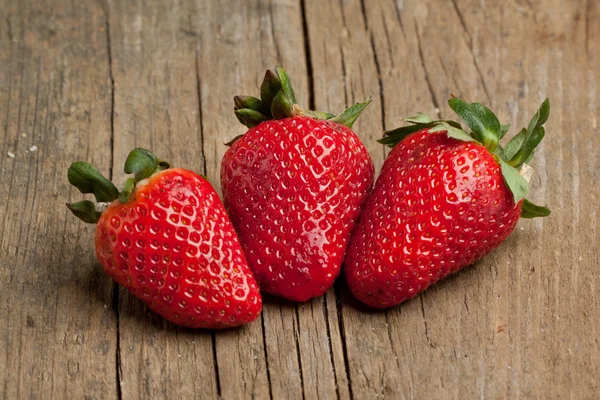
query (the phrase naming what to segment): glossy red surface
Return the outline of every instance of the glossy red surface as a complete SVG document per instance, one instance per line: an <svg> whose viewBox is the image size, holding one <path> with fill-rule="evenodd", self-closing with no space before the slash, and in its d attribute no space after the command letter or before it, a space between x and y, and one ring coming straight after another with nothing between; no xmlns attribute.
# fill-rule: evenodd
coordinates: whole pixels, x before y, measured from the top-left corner
<svg viewBox="0 0 600 400"><path fill-rule="evenodd" d="M140 182L136 189L134 200L124 205L114 201L103 214L97 225L96 238L97 255L106 272L116 281L145 302L155 311L176 324L191 327L221 328L236 326L252 321L260 314L262 303L257 285L249 269L233 227L218 196L208 181L190 171L179 169L169 169L153 175L145 185Z"/></svg>
<svg viewBox="0 0 600 400"><path fill-rule="evenodd" d="M373 307L383 308L398 304L414 296L439 280L474 262L498 246L513 230L520 215L521 205L514 205L512 195L505 185L498 165L491 154L480 144L449 139L444 132L430 134L424 130L409 136L392 149L385 162L372 194L368 200L357 228L351 240L345 266L346 278L353 293L361 301Z"/></svg>
<svg viewBox="0 0 600 400"><path fill-rule="evenodd" d="M226 152L221 165L221 181L225 204L238 234L250 266L262 290L295 301L304 301L323 294L331 286L338 275L344 258L348 240L373 181L374 168L368 152L357 136L348 128L331 122L317 121L303 116L288 119L267 121L250 130Z"/></svg>

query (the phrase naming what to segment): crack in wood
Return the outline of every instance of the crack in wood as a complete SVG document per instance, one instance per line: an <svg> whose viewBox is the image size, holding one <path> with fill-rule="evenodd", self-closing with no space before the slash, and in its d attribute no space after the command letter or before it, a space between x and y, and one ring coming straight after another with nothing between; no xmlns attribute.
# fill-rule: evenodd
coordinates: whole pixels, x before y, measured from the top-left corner
<svg viewBox="0 0 600 400"><path fill-rule="evenodd" d="M342 25L345 27L343 28L347 28L346 24L346 20L344 12L344 0L339 0L339 4L340 14L342 21Z"/></svg>
<svg viewBox="0 0 600 400"><path fill-rule="evenodd" d="M113 66L112 51L110 29L110 16L108 3L106 3L104 8L105 14L105 26L107 49L109 75L111 87L111 103L110 126L111 133L110 138L110 148L109 171L109 180L112 180L113 176L114 152L114 135L115 127L114 123L115 107L115 82L113 72Z"/></svg>
<svg viewBox="0 0 600 400"><path fill-rule="evenodd" d="M394 355L395 360L398 367L400 368L401 366L396 350L392 336L391 328L390 325L389 314L387 310L385 312L385 319L388 337L389 343L390 341L390 346Z"/></svg>
<svg viewBox="0 0 600 400"><path fill-rule="evenodd" d="M421 63L425 76L425 78L431 98L433 104L436 109L440 110L439 104L436 97L429 75L429 73L426 67L426 61L425 61L421 42L421 38L419 32L419 28L418 23L416 19L414 19L416 38L417 38L418 52Z"/></svg>
<svg viewBox="0 0 600 400"><path fill-rule="evenodd" d="M393 54L392 49L392 42L391 37L386 20L385 16L382 15L383 26L386 39L387 46L388 48L388 55L390 59L391 68L394 69L395 67ZM406 37L401 24L400 25L401 29L405 40L406 40ZM373 44L373 34L371 31L371 38ZM373 49L375 49L374 45L372 45Z"/></svg>
<svg viewBox="0 0 600 400"><path fill-rule="evenodd" d="M213 366L215 370L215 380L217 392L218 397L220 398L222 394L219 370L217 354L217 352L216 337L215 332L211 332L211 339L213 358Z"/></svg>
<svg viewBox="0 0 600 400"><path fill-rule="evenodd" d="M305 395L304 381L302 364L301 355L299 335L300 325L298 307L300 306L296 303L295 308L296 325L294 331L294 340L295 338L297 356L299 371L300 383L302 394L302 399L305 400L306 396Z"/></svg>
<svg viewBox="0 0 600 400"><path fill-rule="evenodd" d="M349 365L349 360L347 352L347 347L344 327L343 323L342 310L342 304L339 293L334 291L336 297L336 301L338 316L338 321L340 332L340 336L342 343L344 357L345 371L348 379L349 393L352 400L353 399ZM345 107L348 107L349 102L348 93L348 86L346 80L346 68L343 50L341 43L339 46L341 65L344 84Z"/></svg>
<svg viewBox="0 0 600 400"><path fill-rule="evenodd" d="M492 98L488 89L482 72L478 63L477 59L474 54L473 45L474 47L474 42L470 32L469 31L466 23L461 11L457 4L456 0L451 0L454 9L459 19L461 25L468 39L467 46L470 52L473 62L474 66L481 81L483 89L491 106Z"/></svg>
<svg viewBox="0 0 600 400"><path fill-rule="evenodd" d="M104 4L106 41L107 47L107 59L111 90L110 135L109 181L113 179L114 162L115 132L114 118L115 116L115 81L113 71L113 64L111 38L109 5L107 1ZM115 364L116 374L117 398L122 400L122 390L121 386L122 368L120 342L120 328L119 305L119 285L113 281L113 291L112 308L115 314L115 320L116 326L115 330L116 334Z"/></svg>
<svg viewBox="0 0 600 400"><path fill-rule="evenodd" d="M272 386L271 376L270 372L268 354L266 338L265 319L265 313L263 308L263 312L261 314L262 340L263 338L263 350L265 359L265 363L267 379L269 391L269 397L271 400L273 399Z"/></svg>
<svg viewBox="0 0 600 400"><path fill-rule="evenodd" d="M277 63L279 64L283 62L280 51L278 41L276 40L275 29L275 21L273 15L273 2L270 2L268 8L269 12L270 26L270 30L276 54Z"/></svg>
<svg viewBox="0 0 600 400"><path fill-rule="evenodd" d="M423 293L419 296L420 300L420 301L422 316L424 324L425 332L426 339L429 346L433 348L434 346L431 342L429 337L428 326L426 317L424 309L424 303L423 299L424 295Z"/></svg>
<svg viewBox="0 0 600 400"><path fill-rule="evenodd" d="M401 16L402 8L401 10L400 5L398 1L394 1L394 7L395 15L405 39L407 38L403 22Z"/></svg>
<svg viewBox="0 0 600 400"><path fill-rule="evenodd" d="M451 0L454 9L459 19L461 25L468 37L470 42L472 43L472 38L470 33L468 30L467 25L463 16L457 4L456 0Z"/></svg>
<svg viewBox="0 0 600 400"><path fill-rule="evenodd" d="M344 56L343 47L340 43L339 48L341 65L342 73L342 77L344 84L345 108L346 107L348 107L349 103L347 84L347 74L345 60Z"/></svg>
<svg viewBox="0 0 600 400"><path fill-rule="evenodd" d="M361 13L363 18L364 28L367 32L368 30L368 25L367 14L366 9L365 0L361 0L360 3L361 9Z"/></svg>
<svg viewBox="0 0 600 400"><path fill-rule="evenodd" d="M443 60L439 54L435 54L437 55L440 66L444 72L444 74L452 80L453 85L454 85L456 90L457 90L462 93L460 86L456 80L455 74L450 74L447 69Z"/></svg>
<svg viewBox="0 0 600 400"><path fill-rule="evenodd" d="M342 345L342 350L345 370L348 381L348 388L350 399L354 399L351 376L350 372L349 359L346 339L345 336L345 328L343 315L342 310L343 303L341 293L341 283L339 279L334 286L334 290L336 297L336 305L338 321L338 325L340 330L340 334Z"/></svg>
<svg viewBox="0 0 600 400"><path fill-rule="evenodd" d="M301 12L303 35L304 46L306 63L306 67L308 78L308 87L309 105L309 109L315 110L314 85L313 69L310 46L309 37L308 24L307 20L305 0L300 0Z"/></svg>
<svg viewBox="0 0 600 400"><path fill-rule="evenodd" d="M340 399L340 395L339 384L337 379L337 375L333 352L333 348L331 336L331 330L330 326L327 299L326 293L323 297L323 307L325 319L329 351L330 361L332 366L336 395L337 398Z"/></svg>
<svg viewBox="0 0 600 400"><path fill-rule="evenodd" d="M381 126L384 131L386 127L385 100L383 86L381 69L376 50L375 45L373 33L371 31L370 36L370 41L372 49L374 61L377 73L378 80L379 86L379 91L381 114Z"/></svg>
<svg viewBox="0 0 600 400"><path fill-rule="evenodd" d="M370 43L377 74L379 88L379 92L381 115L381 127L384 131L386 127L386 105L383 86L383 80L382 71L377 52L375 43L374 34L369 27L367 14L365 14L366 27L367 33L370 37ZM390 38L386 23L385 22L385 16L381 15L383 21L384 29L388 46L388 52L392 68L394 68L394 64ZM386 146L380 145L383 153L383 158L385 161L386 155Z"/></svg>
<svg viewBox="0 0 600 400"><path fill-rule="evenodd" d="M196 86L197 92L198 110L199 128L199 132L201 144L201 153L203 164L203 173L205 176L208 174L207 167L207 163L205 151L205 142L204 131L202 105L201 79L200 73L199 60L199 55L197 47L196 49L195 64Z"/></svg>

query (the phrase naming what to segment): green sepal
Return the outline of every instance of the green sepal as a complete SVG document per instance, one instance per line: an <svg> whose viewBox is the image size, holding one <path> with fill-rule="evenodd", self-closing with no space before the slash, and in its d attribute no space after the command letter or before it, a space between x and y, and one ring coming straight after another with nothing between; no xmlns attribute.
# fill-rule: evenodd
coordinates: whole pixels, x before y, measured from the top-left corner
<svg viewBox="0 0 600 400"><path fill-rule="evenodd" d="M418 112L417 115L409 117L404 117L403 120L410 123L414 124L423 125L428 125L435 121L434 120L425 114L421 112Z"/></svg>
<svg viewBox="0 0 600 400"><path fill-rule="evenodd" d="M510 159L509 164L517 168L529 161L533 158L534 151L541 141L545 135L545 131L544 127L540 126L535 128L533 132L526 142L515 156Z"/></svg>
<svg viewBox="0 0 600 400"><path fill-rule="evenodd" d="M311 110L302 109L297 105L296 104L293 113L295 115L301 115L305 116L310 117L317 120L329 120L336 117L336 115L331 113Z"/></svg>
<svg viewBox="0 0 600 400"><path fill-rule="evenodd" d="M148 150L143 148L136 148L129 153L124 166L124 172L127 174L135 174L135 183L140 181L149 177L160 169L168 169L169 164L160 160L152 153Z"/></svg>
<svg viewBox="0 0 600 400"><path fill-rule="evenodd" d="M262 103L260 99L252 96L234 96L235 109L241 109L246 108L257 111L261 111L262 107Z"/></svg>
<svg viewBox="0 0 600 400"><path fill-rule="evenodd" d="M97 223L101 215L101 212L97 211L94 203L88 200L85 200L74 203L67 203L66 205L71 212L78 218L87 223Z"/></svg>
<svg viewBox="0 0 600 400"><path fill-rule="evenodd" d="M504 149L499 145L494 151L492 154L496 155L500 158L502 159L506 159L504 153Z"/></svg>
<svg viewBox="0 0 600 400"><path fill-rule="evenodd" d="M504 160L517 169L524 163L530 161L535 149L545 135L545 130L542 125L548 120L550 111L550 104L548 99L545 99L531 119L527 128L523 128L517 135L510 140L505 149L505 156Z"/></svg>
<svg viewBox="0 0 600 400"><path fill-rule="evenodd" d="M468 142L472 142L477 140L470 136L467 132L460 128L458 128L450 124L446 121L437 121L434 125L429 131L433 133L435 132L446 131L448 137L456 139L461 141Z"/></svg>
<svg viewBox="0 0 600 400"><path fill-rule="evenodd" d="M331 119L331 121L339 124L351 128L362 112L372 101L371 96L367 100L361 103L358 103L348 108L337 116Z"/></svg>
<svg viewBox="0 0 600 400"><path fill-rule="evenodd" d="M548 120L550 111L550 106L549 99L546 98L542 103L530 121L527 130L530 135L535 129L540 127Z"/></svg>
<svg viewBox="0 0 600 400"><path fill-rule="evenodd" d="M526 197L529 191L529 184L527 180L519 173L519 171L504 161L499 157L495 156L496 161L500 164L502 175L505 183L512 194L514 203L517 204L518 202Z"/></svg>
<svg viewBox="0 0 600 400"><path fill-rule="evenodd" d="M134 178L130 178L125 181L124 187L120 193L118 199L120 203L124 204L129 202L131 195L132 194L136 184L136 180Z"/></svg>
<svg viewBox="0 0 600 400"><path fill-rule="evenodd" d="M269 120L270 118L261 113L261 112L246 108L240 109L234 111L235 115L242 124L249 128L256 126L262 122Z"/></svg>
<svg viewBox="0 0 600 400"><path fill-rule="evenodd" d="M271 114L274 119L281 119L293 116L294 103L290 101L290 97L282 90L275 96L271 105Z"/></svg>
<svg viewBox="0 0 600 400"><path fill-rule="evenodd" d="M457 97L453 97L448 102L450 106L465 122L476 135L478 140L492 153L498 145L501 134L501 126L499 121L495 114L490 109L479 103L468 103Z"/></svg>
<svg viewBox="0 0 600 400"><path fill-rule="evenodd" d="M400 127L392 130L384 131L384 136L376 142L385 145L391 148L395 147L399 143L406 137L411 134L418 131L426 128L426 126L418 125L407 125L409 126Z"/></svg>
<svg viewBox="0 0 600 400"><path fill-rule="evenodd" d="M514 137L512 137L505 147L504 152L505 160L509 160L513 158L517 153L521 147L522 147L527 135L527 131L526 128L522 128Z"/></svg>
<svg viewBox="0 0 600 400"><path fill-rule="evenodd" d="M171 166L169 162L165 160L160 160L159 158L159 163L158 170L165 170L170 168Z"/></svg>
<svg viewBox="0 0 600 400"><path fill-rule="evenodd" d="M269 78L271 79L275 79L279 82L280 88L272 99L270 106L270 114L273 119L281 119L293 116L293 110L296 103L295 95L289 78L285 70L280 67L275 67L274 72L275 78ZM266 100L262 101L267 105Z"/></svg>
<svg viewBox="0 0 600 400"><path fill-rule="evenodd" d="M69 167L67 176L69 183L76 187L81 193L93 193L97 202L111 202L117 198L119 193L117 188L96 169L89 163L79 161L74 163Z"/></svg>
<svg viewBox="0 0 600 400"><path fill-rule="evenodd" d="M509 130L511 126L510 124L502 124L501 127L501 131L499 139L501 139L506 135Z"/></svg>
<svg viewBox="0 0 600 400"><path fill-rule="evenodd" d="M296 104L295 94L290 80L285 70L280 67L276 67L272 70L267 70L260 88L260 99L250 96L234 96L234 111L237 118L242 124L249 128L256 126L265 121L273 119L280 119L298 116L306 116L318 120L330 120L339 124L351 127L364 109L371 102L371 98L364 102L353 105L337 116L331 113L305 109Z"/></svg>
<svg viewBox="0 0 600 400"><path fill-rule="evenodd" d="M244 136L243 134L235 137L231 140L223 144L227 146L228 147L230 147L236 142Z"/></svg>
<svg viewBox="0 0 600 400"><path fill-rule="evenodd" d="M378 140L377 142L392 148L399 143L406 137L411 134L420 130L429 128L429 132L435 132L446 131L448 137L454 138L463 141L475 141L477 140L463 130L460 124L454 121L446 120L432 120L424 114L420 113L417 116L413 117L404 118L405 121L413 123L415 125L409 125L384 132L383 138ZM430 122L425 122L430 119Z"/></svg>
<svg viewBox="0 0 600 400"><path fill-rule="evenodd" d="M524 164L529 164L532 160L534 157L536 152L534 151L536 150L532 151L526 159L525 158Z"/></svg>
<svg viewBox="0 0 600 400"><path fill-rule="evenodd" d="M267 70L263 79L260 89L260 94L262 106L261 112L266 115L271 116L271 105L274 99L277 94L281 89L281 83L276 73L272 70Z"/></svg>
<svg viewBox="0 0 600 400"><path fill-rule="evenodd" d="M293 106L296 102L295 94L289 78L286 72L283 68L279 67L275 67L275 73L279 79L281 85L281 89L278 94L285 102L291 104L293 108ZM274 104L276 102L277 96L273 100Z"/></svg>
<svg viewBox="0 0 600 400"><path fill-rule="evenodd" d="M551 212L548 208L541 206L536 205L525 198L522 204L522 208L520 218L530 218L545 217L551 214Z"/></svg>

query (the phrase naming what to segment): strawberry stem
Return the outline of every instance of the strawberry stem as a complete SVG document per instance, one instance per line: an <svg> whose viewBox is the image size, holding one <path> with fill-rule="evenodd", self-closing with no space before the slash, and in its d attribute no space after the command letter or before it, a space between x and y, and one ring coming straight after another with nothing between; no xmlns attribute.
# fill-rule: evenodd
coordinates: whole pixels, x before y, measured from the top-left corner
<svg viewBox="0 0 600 400"><path fill-rule="evenodd" d="M548 120L550 111L550 103L546 98L530 121L528 127L523 129L509 141L504 151L505 156L508 163L516 168L520 168L522 164L531 160L535 149L539 144L545 135L545 131L543 124Z"/></svg>
<svg viewBox="0 0 600 400"><path fill-rule="evenodd" d="M260 99L250 96L234 96L234 111L236 116L241 123L249 128L256 126L262 122L273 119L282 119L301 115L320 120L330 120L339 124L351 127L371 100L370 98L364 102L353 105L337 116L330 113L304 109L297 104L293 88L290 80L285 70L280 67L276 67L272 70L267 70L260 88ZM234 139L229 145L234 143Z"/></svg>
<svg viewBox="0 0 600 400"><path fill-rule="evenodd" d="M431 133L444 131L448 137L463 141L475 141L480 143L492 154L499 165L506 185L512 194L515 205L523 199L522 218L530 218L550 215L550 211L546 207L537 206L525 199L529 189L529 183L522 174L523 169L533 158L535 150L545 135L545 130L542 125L548 120L550 111L550 103L546 98L531 120L527 128L524 128L508 142L504 149L499 143L511 126L507 124L501 124L495 114L487 107L479 103L468 103L457 97L453 96L448 102L450 106L463 120L471 130L471 132L464 131L460 124L454 121L446 120L434 120L422 113L404 119L409 125L384 132L384 136L378 142L391 147L395 146L411 133L426 129Z"/></svg>
<svg viewBox="0 0 600 400"><path fill-rule="evenodd" d="M455 97L450 99L448 102L450 106L465 122L473 132L478 141L483 144L491 154L497 148L502 132L501 125L497 117L490 109L479 103L472 103L470 104L459 98Z"/></svg>
<svg viewBox="0 0 600 400"><path fill-rule="evenodd" d="M551 211L547 208L542 206L538 206L529 201L526 198L523 202L522 207L521 218L529 218L544 217L550 215Z"/></svg>
<svg viewBox="0 0 600 400"><path fill-rule="evenodd" d="M79 202L73 203L67 203L66 206L71 210L73 214L83 221L87 223L97 223L102 213L96 210L96 205L92 202L88 200L84 200Z"/></svg>
<svg viewBox="0 0 600 400"><path fill-rule="evenodd" d="M95 168L89 163L79 161L72 164L68 170L68 177L69 183L76 187L80 192L85 194L89 193L93 193L97 202L110 202L116 199L119 193L118 189Z"/></svg>
<svg viewBox="0 0 600 400"><path fill-rule="evenodd" d="M121 192L95 168L91 164L79 161L74 163L69 167L67 176L70 183L78 189L83 194L92 193L98 203L112 202L117 199L122 203L128 202L138 182L149 177L156 172L170 167L169 163L159 159L147 149L137 148L130 152L125 163L124 172L128 174L136 174L127 180ZM75 216L88 223L96 223L100 217L101 213L92 201L85 200L74 203L67 203L67 206Z"/></svg>
<svg viewBox="0 0 600 400"><path fill-rule="evenodd" d="M372 101L372 97L370 97L364 102L358 103L348 108L343 112L339 115L329 120L345 126L351 128L362 112Z"/></svg>

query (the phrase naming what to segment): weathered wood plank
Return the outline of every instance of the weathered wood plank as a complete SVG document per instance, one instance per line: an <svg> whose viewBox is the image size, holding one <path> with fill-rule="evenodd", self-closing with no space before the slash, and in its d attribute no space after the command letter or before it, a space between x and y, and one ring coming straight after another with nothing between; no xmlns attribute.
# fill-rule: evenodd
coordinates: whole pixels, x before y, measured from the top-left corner
<svg viewBox="0 0 600 400"><path fill-rule="evenodd" d="M598 243L598 228L580 217L582 208L591 216L598 214L591 199L597 197L597 155L598 141L589 128L597 111L597 99L593 90L598 75L584 46L598 30L582 22L597 15L597 8L585 7L584 2L508 3L469 1L451 3L427 2L379 3L367 8L369 24L374 33L376 53L381 61L389 54L419 54L431 96L430 108L439 104L443 116L452 115L445 103L449 91L489 104L516 127L526 124L540 101L547 95L553 100L553 116L549 123L548 136L534 164L541 172L534 180L532 198L541 203L549 203L555 212L546 220L521 222L515 234L500 249L477 264L427 291L421 297L389 311L390 331L398 356L408 368L395 377L397 392L406 397L505 397L530 396L591 398L597 387L588 371L598 368L597 361L588 355L597 353L597 345L588 330L570 329L589 324L594 332L599 322L586 311L598 306L593 290L597 276L593 267L598 261L598 251L578 243ZM387 114L406 104L391 92L385 92ZM388 34L392 25L407 41L386 46L398 34ZM584 139L580 142L563 133L574 129ZM405 58L400 66L412 69L412 60ZM417 334L424 322L426 341ZM421 305L422 317L412 311ZM402 113L414 113L418 108L411 108ZM586 165L587 173L582 173L581 165Z"/></svg>
<svg viewBox="0 0 600 400"><path fill-rule="evenodd" d="M598 300L595 291L598 274L595 267L598 262L598 228L594 221L599 212L594 200L599 195L598 150L600 142L593 127L598 110L597 95L598 65L590 55L588 37L600 32L599 24L588 24L599 17L597 2L575 1L549 1L544 4L510 4L495 13L504 17L498 21L511 26L503 30L498 54L483 52L478 56L483 70L497 68L498 98L506 99L506 119L524 121L532 114L536 102L547 96L553 101L553 111L545 143L534 163L539 172L534 181L534 199L542 203L547 202L555 209L551 218L533 223L522 222L511 247L500 251L506 259L506 278L496 288L504 300L498 319L507 325L504 330L507 337L494 346L499 350L493 365L487 365L480 373L486 380L485 391L489 393L505 393L509 396L523 396L593 398L598 389L594 376L587 371L598 370L598 345L594 337L599 321L596 313L589 314L589 309L598 309ZM469 2L457 2L457 9L462 12L467 26L476 18L483 19L481 14L464 13L469 9ZM474 44L483 49L483 40L475 36ZM496 371L507 371L499 378ZM528 23L533 17L536 23Z"/></svg>
<svg viewBox="0 0 600 400"><path fill-rule="evenodd" d="M260 32L264 32L264 25L259 23L259 18L262 14L268 23L268 13L258 13L256 3L240 4L232 0L218 3L203 3L200 13L204 16L204 20L194 26L198 49L198 73L200 77L200 95L202 107L203 151L207 155L206 174L211 182L216 188L220 188L219 175L221 158L227 148L222 144L237 135L240 128L232 113L232 98L241 89L247 90L259 81L260 72L263 68L261 61L265 51L271 53L273 48L270 42L260 42ZM254 398L265 399L270 397L270 384L267 357L261 319L241 329L219 332L216 336L216 356L222 397L239 399ZM267 39L270 34L263 33Z"/></svg>
<svg viewBox="0 0 600 400"><path fill-rule="evenodd" d="M306 1L307 19L312 57L316 109L338 110L372 95L374 100L355 125L355 131L365 144L371 155L378 171L384 159L384 148L375 141L381 136L384 118L382 103L385 99L384 85L379 54L375 54L372 44L373 39L364 12L371 3L355 1L329 2ZM369 312L355 302L342 279L338 284L341 289L337 299L328 293L327 300L331 326L340 332L343 341L335 348L336 371L342 370L348 375L343 382L350 387L338 383L341 398L371 398L390 393L395 386L402 366L395 356L396 344L389 335L386 314ZM386 83L393 83L387 78ZM397 90L392 86L390 90Z"/></svg>
<svg viewBox="0 0 600 400"><path fill-rule="evenodd" d="M67 183L66 172L71 162L77 159L89 160L108 176L110 165L110 121L111 99L104 12L100 4L25 1L19 2L2 1L0 5L0 114L0 165L2 178L0 184L0 301L0 397L8 399L37 398L115 398L117 394L115 367L116 323L112 303L112 283L97 264L91 245L94 227L80 223L64 206L65 200L81 200L82 195ZM14 153L14 158L7 157L8 152Z"/></svg>
<svg viewBox="0 0 600 400"><path fill-rule="evenodd" d="M51 5L0 1L0 125L4 132L0 140L0 198L6 199L0 210L0 338L0 391L2 397L177 398L427 398L520 397L593 398L597 392L599 305L597 291L599 171L598 102L600 5L590 0L529 2L480 0L362 1L319 2L315 0L146 2L68 3L56 0ZM82 225L64 209L63 201L82 197L68 186L64 173L73 159L91 160L105 173L121 181L123 160L133 146L146 146L177 165L206 173L217 188L224 141L244 131L232 114L232 95L256 92L265 69L279 63L287 68L301 104L333 112L373 94L375 100L355 126L379 168L386 153L375 141L384 129L399 125L401 116L421 110L447 117L452 115L445 102L450 92L491 105L505 122L518 126L525 124L540 100L549 95L554 106L546 140L536 158L532 198L554 210L550 219L521 222L510 240L490 256L403 305L384 312L371 312L356 304L342 280L323 297L298 306L267 297L262 320L241 329L214 333L179 329L157 317L126 291L120 289L113 305L113 284L103 275L90 247L94 227ZM39 150L26 153L33 144Z"/></svg>
<svg viewBox="0 0 600 400"><path fill-rule="evenodd" d="M207 156L207 174L214 186L219 186L220 161L226 149L223 143L245 131L232 114L232 97L237 94L256 94L265 70L279 64L285 66L293 81L298 99L302 104L308 104L308 85L302 28L300 2L290 0L245 2L242 7L235 1L206 7L207 24L199 27L199 67L202 78L202 106L204 134L204 149ZM328 352L323 339L327 333L322 305L313 316L305 314L302 308L271 298L266 298L262 319L262 330L256 323L249 327L252 333L236 331L220 333L217 338L217 354L223 398L268 397L294 399L310 396L317 390L336 392L332 366L323 360L322 352ZM320 357L311 356L317 347ZM225 15L221 9L233 10ZM317 373L321 373L322 381L318 381Z"/></svg>
<svg viewBox="0 0 600 400"><path fill-rule="evenodd" d="M334 355L337 349L341 350L341 336L337 330L337 319L334 315L330 320L326 297L334 298L334 289L330 289L327 295L303 304L293 305L287 302L267 299L269 303L265 310L265 335L268 353L273 398L294 398L323 399L334 398L347 387L345 370L341 356L337 362ZM299 104L314 108L314 93L310 49L307 36L306 6L299 1L273 1L273 36L277 52L276 63L284 66L292 78ZM297 358L299 373L288 367L292 354ZM277 390L276 385L285 385L291 381L299 382L289 390ZM331 323L332 319L336 324L332 329ZM335 300L331 305L335 308Z"/></svg>
<svg viewBox="0 0 600 400"><path fill-rule="evenodd" d="M193 30L192 21L199 16L192 2L173 4L157 1L149 2L133 1L129 2L111 1L108 7L110 19L111 71L114 82L114 171L115 181L124 180L123 163L129 151L135 147L145 147L177 166L203 173L204 159L202 147L200 109L196 68L196 49L194 37L188 33ZM218 380L213 353L213 339L210 332L195 331L178 328L155 315L140 301L122 288L119 293L119 374L121 391L124 398L218 398Z"/></svg>

